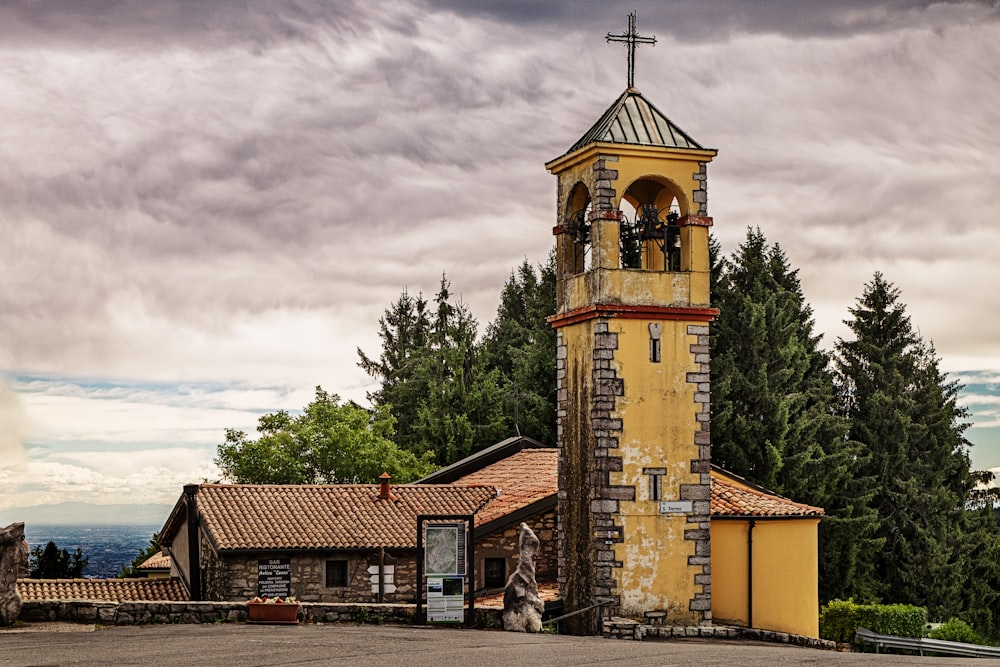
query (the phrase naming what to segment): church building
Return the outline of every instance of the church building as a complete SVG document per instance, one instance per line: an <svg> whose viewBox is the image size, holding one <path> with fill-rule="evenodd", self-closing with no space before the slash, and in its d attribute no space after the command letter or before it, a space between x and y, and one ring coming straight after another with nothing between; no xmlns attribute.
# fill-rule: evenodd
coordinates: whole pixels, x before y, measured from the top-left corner
<svg viewBox="0 0 1000 667"><path fill-rule="evenodd" d="M633 14L625 35L608 35L609 41L624 41L629 49L629 86L569 151L545 165L557 179L556 259L557 263L557 312L549 321L557 330L559 481L560 590L567 613L605 604L613 614L661 619L672 625L697 625L711 622L709 323L718 312L710 304L709 216L707 206L707 166L716 155L674 124L633 85L634 46L655 41L636 34ZM594 630L598 611L578 614L572 631L587 635Z"/></svg>

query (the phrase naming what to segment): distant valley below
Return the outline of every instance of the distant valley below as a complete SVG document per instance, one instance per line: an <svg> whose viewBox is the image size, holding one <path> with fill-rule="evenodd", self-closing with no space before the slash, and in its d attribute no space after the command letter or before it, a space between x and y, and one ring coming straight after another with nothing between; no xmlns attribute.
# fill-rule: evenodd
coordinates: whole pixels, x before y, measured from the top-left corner
<svg viewBox="0 0 1000 667"><path fill-rule="evenodd" d="M139 552L147 547L153 534L162 528L173 506L161 504L127 505L100 505L85 503L60 503L60 504L0 510L0 528L14 522L23 522L29 547L44 546L50 541L72 554L79 547L89 560L83 574L88 578L109 578L117 576L124 565L129 565Z"/></svg>
<svg viewBox="0 0 1000 667"><path fill-rule="evenodd" d="M162 524L146 524L144 525L98 525L92 526L70 525L26 525L25 534L29 547L44 546L50 541L72 554L79 547L83 551L83 556L89 559L83 574L85 578L114 578L121 572L123 566L129 565L139 552L147 547L153 534L162 528Z"/></svg>

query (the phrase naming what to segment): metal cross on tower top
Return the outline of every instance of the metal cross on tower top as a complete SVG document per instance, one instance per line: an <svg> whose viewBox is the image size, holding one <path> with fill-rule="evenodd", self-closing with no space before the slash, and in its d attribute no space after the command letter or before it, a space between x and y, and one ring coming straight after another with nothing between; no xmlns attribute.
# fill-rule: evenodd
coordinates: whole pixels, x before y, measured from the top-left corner
<svg viewBox="0 0 1000 667"><path fill-rule="evenodd" d="M633 12L628 15L628 29L624 34L618 35L613 35L609 32L606 38L608 42L622 42L626 44L628 49L628 88L634 87L635 51L636 44L650 44L655 45L656 41L655 36L649 37L642 37L637 34L635 24L637 15Z"/></svg>

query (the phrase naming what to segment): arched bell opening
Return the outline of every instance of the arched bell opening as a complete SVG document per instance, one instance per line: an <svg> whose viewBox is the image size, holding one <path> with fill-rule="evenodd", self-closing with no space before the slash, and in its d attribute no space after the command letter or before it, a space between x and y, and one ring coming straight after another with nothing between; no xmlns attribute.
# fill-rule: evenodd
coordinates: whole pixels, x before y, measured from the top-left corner
<svg viewBox="0 0 1000 667"><path fill-rule="evenodd" d="M622 267L662 271L683 271L681 259L681 234L677 222L689 213L689 204L682 190L667 178L649 176L635 181L626 189L619 207L623 214L620 233Z"/></svg>
<svg viewBox="0 0 1000 667"><path fill-rule="evenodd" d="M590 268L592 256L591 224L589 218L592 205L590 193L586 186L582 183L577 183L570 192L564 214L563 225L567 237L564 257L569 274L582 273Z"/></svg>

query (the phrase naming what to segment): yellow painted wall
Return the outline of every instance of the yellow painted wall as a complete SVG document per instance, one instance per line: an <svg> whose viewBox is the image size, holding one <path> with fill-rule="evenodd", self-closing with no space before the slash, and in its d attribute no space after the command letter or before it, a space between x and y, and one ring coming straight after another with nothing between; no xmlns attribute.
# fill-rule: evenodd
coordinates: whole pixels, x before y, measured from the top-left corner
<svg viewBox="0 0 1000 667"><path fill-rule="evenodd" d="M617 371L625 383L626 395L617 400L615 416L621 419L623 428L618 449L609 453L622 456L622 471L609 474L611 485L630 485L636 488L636 501L620 501L620 513L625 541L615 546L616 558L625 564L619 571L623 611L660 609L668 611L668 623L698 622L688 609L688 602L702 587L694 584L694 575L701 572L701 566L688 566L688 557L694 555L694 542L684 539L684 532L698 527L687 522L687 515L660 515L658 501L649 499L649 475L643 473L643 468L664 468L661 500L680 500L680 485L700 483L700 475L690 472L691 460L698 457L698 449L694 442L697 405L694 400L695 386L686 381L686 372L698 372L689 349L698 339L686 334L687 322L660 321L662 361L654 364L649 357L649 319L612 319L608 330L618 334Z"/></svg>
<svg viewBox="0 0 1000 667"><path fill-rule="evenodd" d="M747 538L748 522L740 520L716 520L711 522L710 534L712 547L711 566L712 590L712 619L716 623L746 626L748 622L747 549Z"/></svg>
<svg viewBox="0 0 1000 667"><path fill-rule="evenodd" d="M814 637L818 637L818 518L756 520L753 532L753 627ZM711 523L712 557L712 615L716 622L735 622L748 625L747 544L748 520L716 520Z"/></svg>
<svg viewBox="0 0 1000 667"><path fill-rule="evenodd" d="M607 161L607 169L618 171L617 178L610 180L610 186L615 189L619 198L618 204L628 185L642 178L665 179L675 185L682 216L696 212L697 206L692 203L693 191L700 189L700 182L693 177L699 171L699 162L710 162L716 153L709 150L689 150L644 146L631 146L619 144L594 143L576 152L549 162L546 166L551 173L558 174L564 191L563 201L559 202L560 215L574 212L565 210L569 203L565 199L569 197L572 185L579 182L585 184L592 194L595 190L593 164L599 155L618 157L618 161Z"/></svg>
<svg viewBox="0 0 1000 667"><path fill-rule="evenodd" d="M559 329L565 352L565 378L559 401L562 456L560 465L563 577L563 595L568 609L578 609L578 592L607 586L606 577L615 581L612 590L621 597L620 613L640 615L643 611L666 610L668 624L693 624L704 620L708 580L708 486L706 480L700 513L706 523L688 523L688 514L660 514L660 501L679 501L681 485L700 485L707 472L691 473L692 462L701 459L695 433L700 432L705 399L695 397L696 384L687 382L687 374L704 370L691 351L699 337L686 334L689 325L705 326L704 318L696 315L692 321L660 320L661 362L649 360L650 320L613 317L599 319L619 339L611 362L614 379L622 381L626 395L614 397L610 420L622 420L616 448L596 452L592 402L596 320L566 323ZM714 157L714 151L597 143L557 159L545 166L558 177L558 228L574 229L576 218L571 217L593 199L590 218L590 256L584 268L571 235L557 230L558 285L557 310L560 315L598 304L664 307L709 308L708 229L699 225L682 226L680 272L620 268L618 209L630 186L642 179L628 195L632 203L652 201L662 209L676 196L682 215L699 213L694 193L702 189L701 165ZM613 495L593 501L597 512L612 512L624 541L595 547L594 517L583 504L591 499L590 481L606 473ZM649 498L649 477L643 468L664 469L659 500ZM598 473L595 457L622 458L621 470L604 468ZM693 566L687 560L698 554L704 562ZM632 488L636 499L623 500ZM702 531L685 538L685 531ZM622 567L606 562L613 557ZM610 187L617 195L610 201Z"/></svg>

